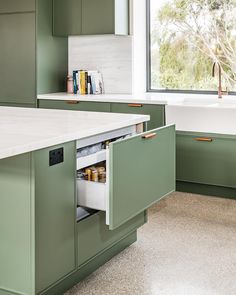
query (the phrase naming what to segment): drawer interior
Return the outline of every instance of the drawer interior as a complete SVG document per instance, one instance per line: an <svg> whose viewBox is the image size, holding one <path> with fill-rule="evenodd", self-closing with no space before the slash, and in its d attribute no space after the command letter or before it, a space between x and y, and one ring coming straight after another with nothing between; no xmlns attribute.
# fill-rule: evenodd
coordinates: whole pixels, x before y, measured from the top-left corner
<svg viewBox="0 0 236 295"><path fill-rule="evenodd" d="M84 142L78 142L77 147L77 205L80 207L89 208L93 210L97 210L106 212L108 217L109 213L108 211L109 181L109 167L108 163L109 155L109 144L115 141L119 141L132 136L137 133L134 127L130 128L130 127L115 132L111 134L105 134L100 137L100 141L98 140L99 138L93 138Z"/></svg>

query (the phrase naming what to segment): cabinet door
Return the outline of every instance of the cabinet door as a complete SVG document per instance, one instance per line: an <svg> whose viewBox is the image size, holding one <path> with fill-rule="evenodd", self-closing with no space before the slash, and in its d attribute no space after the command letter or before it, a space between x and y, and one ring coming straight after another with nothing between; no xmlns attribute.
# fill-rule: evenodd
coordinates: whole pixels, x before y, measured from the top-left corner
<svg viewBox="0 0 236 295"><path fill-rule="evenodd" d="M6 13L19 12L23 12L34 11L35 9L35 0L1 0L0 3L0 13Z"/></svg>
<svg viewBox="0 0 236 295"><path fill-rule="evenodd" d="M84 35L107 34L114 34L115 32L115 13L114 0L82 0L82 34Z"/></svg>
<svg viewBox="0 0 236 295"><path fill-rule="evenodd" d="M39 102L39 108L50 109L61 109L68 110L85 111L104 112L110 112L110 104L108 103L88 102L78 102L72 103L65 101L42 100L41 100Z"/></svg>
<svg viewBox="0 0 236 295"><path fill-rule="evenodd" d="M75 158L76 150L74 141L66 144L53 147L34 152L35 174L35 211L36 251L36 292L37 294L73 271L76 267L75 245L76 237L75 233L76 229L76 215L75 186L75 166L76 160ZM64 158L63 162L53 166L49 166L49 152L59 148L63 148Z"/></svg>
<svg viewBox="0 0 236 295"><path fill-rule="evenodd" d="M81 35L82 31L82 0L53 0L53 35L58 36Z"/></svg>
<svg viewBox="0 0 236 295"><path fill-rule="evenodd" d="M110 145L109 152L109 164L108 168L109 178L109 197L107 215L107 223L111 229L115 229L130 219L146 209L169 193L175 190L175 127L173 126L168 126L148 132L120 141L115 142Z"/></svg>
<svg viewBox="0 0 236 295"><path fill-rule="evenodd" d="M122 113L139 114L143 114L150 115L151 119L147 124L148 131L165 125L165 113L164 106L158 105L147 105L136 103L127 104L117 103L112 103L111 105L111 109L113 113Z"/></svg>
<svg viewBox="0 0 236 295"><path fill-rule="evenodd" d="M134 218L130 220L122 226L115 230L110 231L108 227L105 223L105 213L100 211L92 216L85 219L81 221L77 224L78 234L78 265L80 266L90 259L116 243L133 231L134 231L145 223L146 219L144 218L146 217L145 212L143 212Z"/></svg>
<svg viewBox="0 0 236 295"><path fill-rule="evenodd" d="M1 44L0 49L0 102L15 103L34 103L36 94L35 71L35 13L20 14L0 14L0 40Z"/></svg>
<svg viewBox="0 0 236 295"><path fill-rule="evenodd" d="M236 172L236 142L235 138L231 137L209 134L181 132L177 134L177 180L196 183L229 187L236 188L236 182L235 178Z"/></svg>

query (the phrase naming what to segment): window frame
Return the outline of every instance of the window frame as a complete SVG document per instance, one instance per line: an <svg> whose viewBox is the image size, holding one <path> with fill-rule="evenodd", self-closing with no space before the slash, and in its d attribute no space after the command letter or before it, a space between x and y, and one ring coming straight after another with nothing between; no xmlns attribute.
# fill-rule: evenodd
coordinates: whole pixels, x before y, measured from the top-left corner
<svg viewBox="0 0 236 295"><path fill-rule="evenodd" d="M151 15L150 11L151 5L151 0L146 0L146 72L147 70L146 77L146 88L147 92L154 93L171 93L182 94L180 93L187 94L199 94L214 95L218 95L218 90L214 91L206 90L196 90L166 89L153 89L151 86ZM236 95L236 92L231 91L227 94L232 95Z"/></svg>

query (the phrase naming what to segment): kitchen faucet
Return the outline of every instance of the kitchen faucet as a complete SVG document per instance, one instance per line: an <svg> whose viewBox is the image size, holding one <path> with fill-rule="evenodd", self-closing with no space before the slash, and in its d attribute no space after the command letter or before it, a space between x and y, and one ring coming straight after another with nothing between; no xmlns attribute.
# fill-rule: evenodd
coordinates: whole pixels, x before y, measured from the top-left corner
<svg viewBox="0 0 236 295"><path fill-rule="evenodd" d="M212 76L215 77L215 74L216 66L218 66L218 83L219 81L218 88L218 98L221 99L222 99L222 95L228 95L228 92L226 88L226 91L223 91L222 88L222 68L219 62L214 62L212 72Z"/></svg>

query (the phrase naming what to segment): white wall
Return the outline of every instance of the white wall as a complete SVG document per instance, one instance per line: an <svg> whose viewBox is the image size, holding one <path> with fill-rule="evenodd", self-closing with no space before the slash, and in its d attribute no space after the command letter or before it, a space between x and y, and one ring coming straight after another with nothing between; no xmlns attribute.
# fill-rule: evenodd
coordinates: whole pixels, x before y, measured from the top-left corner
<svg viewBox="0 0 236 295"><path fill-rule="evenodd" d="M133 93L142 93L146 92L146 0L134 0L133 3L133 60Z"/></svg>
<svg viewBox="0 0 236 295"><path fill-rule="evenodd" d="M71 74L73 70L83 69L90 70L98 70L102 73L104 81L105 91L107 93L131 93L132 91L132 36L127 36L101 35L103 36L77 36L69 37L69 73Z"/></svg>

